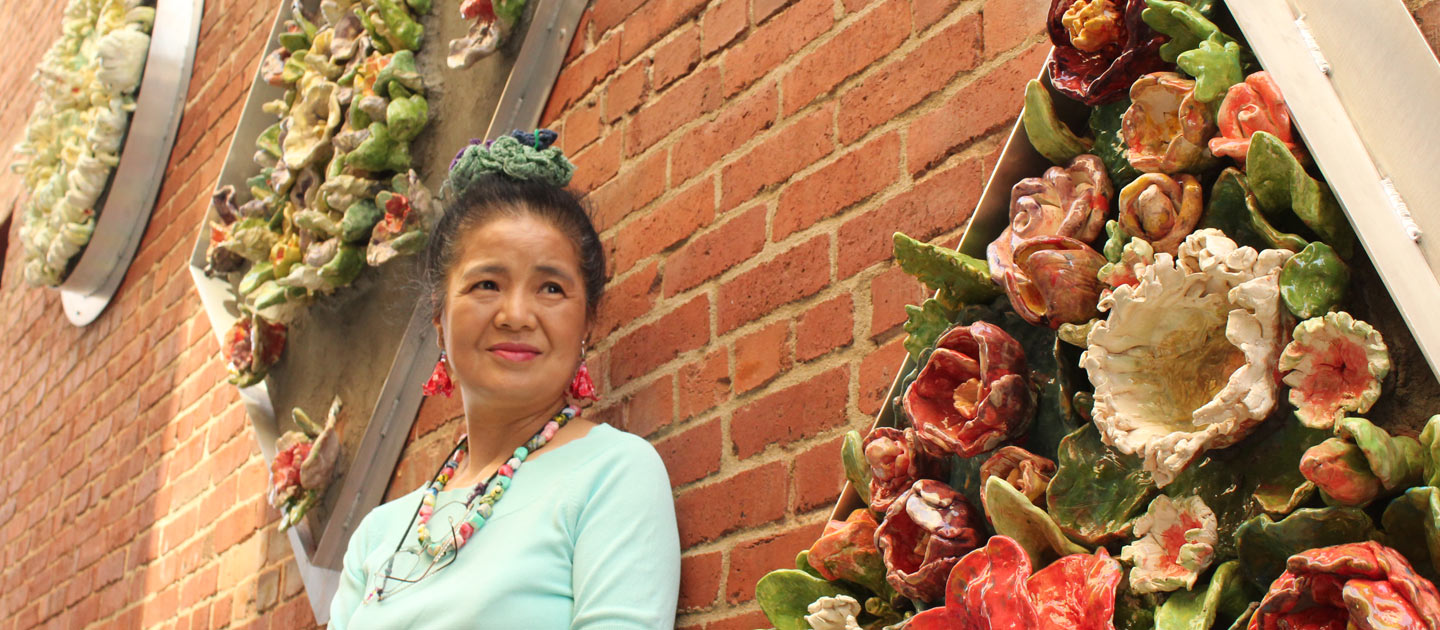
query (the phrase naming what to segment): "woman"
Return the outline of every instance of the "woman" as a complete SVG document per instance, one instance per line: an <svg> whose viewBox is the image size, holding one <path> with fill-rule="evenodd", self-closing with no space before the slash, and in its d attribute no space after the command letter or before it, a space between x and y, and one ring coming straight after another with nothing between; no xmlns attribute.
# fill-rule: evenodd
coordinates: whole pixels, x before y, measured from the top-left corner
<svg viewBox="0 0 1440 630"><path fill-rule="evenodd" d="M345 558L341 584L331 606L330 628L672 628L678 591L679 545L668 475L655 451L645 440L581 418L565 397L592 393L583 353L605 280L603 254L596 232L575 196L564 188L574 168L552 144L553 131L517 132L487 145L471 144L452 163L447 185L451 201L434 229L422 261L443 356L426 391L445 390L451 380L463 399L467 432L434 479L417 491L372 510L352 536Z"/></svg>

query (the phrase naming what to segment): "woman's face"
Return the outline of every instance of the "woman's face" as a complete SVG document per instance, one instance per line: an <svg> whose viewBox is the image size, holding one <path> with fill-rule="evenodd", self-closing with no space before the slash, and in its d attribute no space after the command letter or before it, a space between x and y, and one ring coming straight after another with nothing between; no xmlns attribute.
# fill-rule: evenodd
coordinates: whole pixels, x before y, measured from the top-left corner
<svg viewBox="0 0 1440 630"><path fill-rule="evenodd" d="M525 213L491 219L461 235L454 264L448 271L443 315L437 323L455 382L467 399L505 407L548 406L562 397L574 374L588 326L585 290L578 255L573 242L547 221Z"/></svg>

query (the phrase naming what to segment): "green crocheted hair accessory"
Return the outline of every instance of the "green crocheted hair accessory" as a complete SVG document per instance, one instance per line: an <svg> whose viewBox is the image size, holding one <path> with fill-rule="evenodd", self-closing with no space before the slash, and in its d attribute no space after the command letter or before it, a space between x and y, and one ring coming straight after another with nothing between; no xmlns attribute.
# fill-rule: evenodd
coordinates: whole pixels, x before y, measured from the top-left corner
<svg viewBox="0 0 1440 630"><path fill-rule="evenodd" d="M556 137L555 132L541 129L531 133L517 131L487 143L476 141L461 150L452 162L447 182L454 191L464 191L485 175L498 174L515 180L539 182L559 187L567 186L576 168L553 143Z"/></svg>

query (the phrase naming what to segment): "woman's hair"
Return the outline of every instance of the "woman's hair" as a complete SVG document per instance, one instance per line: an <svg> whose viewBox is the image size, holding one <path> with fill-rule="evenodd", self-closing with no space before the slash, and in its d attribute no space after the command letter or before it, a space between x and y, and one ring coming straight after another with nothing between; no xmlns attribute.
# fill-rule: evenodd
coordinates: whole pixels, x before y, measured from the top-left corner
<svg viewBox="0 0 1440 630"><path fill-rule="evenodd" d="M498 218L528 215L545 220L568 238L575 247L585 290L587 313L593 319L603 292L606 279L603 248L585 207L575 193L565 187L574 168L552 144L555 138L553 132L541 130L531 134L518 132L484 145L474 143L464 148L452 163L448 180L450 195L421 257L422 277L436 316L443 312L446 279L458 253L459 243L465 233Z"/></svg>

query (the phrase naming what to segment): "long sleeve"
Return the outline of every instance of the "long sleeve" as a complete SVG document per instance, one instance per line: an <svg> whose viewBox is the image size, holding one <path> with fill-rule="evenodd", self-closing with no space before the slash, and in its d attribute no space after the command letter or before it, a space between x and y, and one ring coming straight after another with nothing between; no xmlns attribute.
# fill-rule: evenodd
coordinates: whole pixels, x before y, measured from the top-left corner
<svg viewBox="0 0 1440 630"><path fill-rule="evenodd" d="M654 449L640 438L628 436L635 448L626 448L613 466L604 467L578 517L573 565L574 612L572 630L590 630L622 628L672 630L679 587L680 551L673 499L664 464Z"/></svg>

